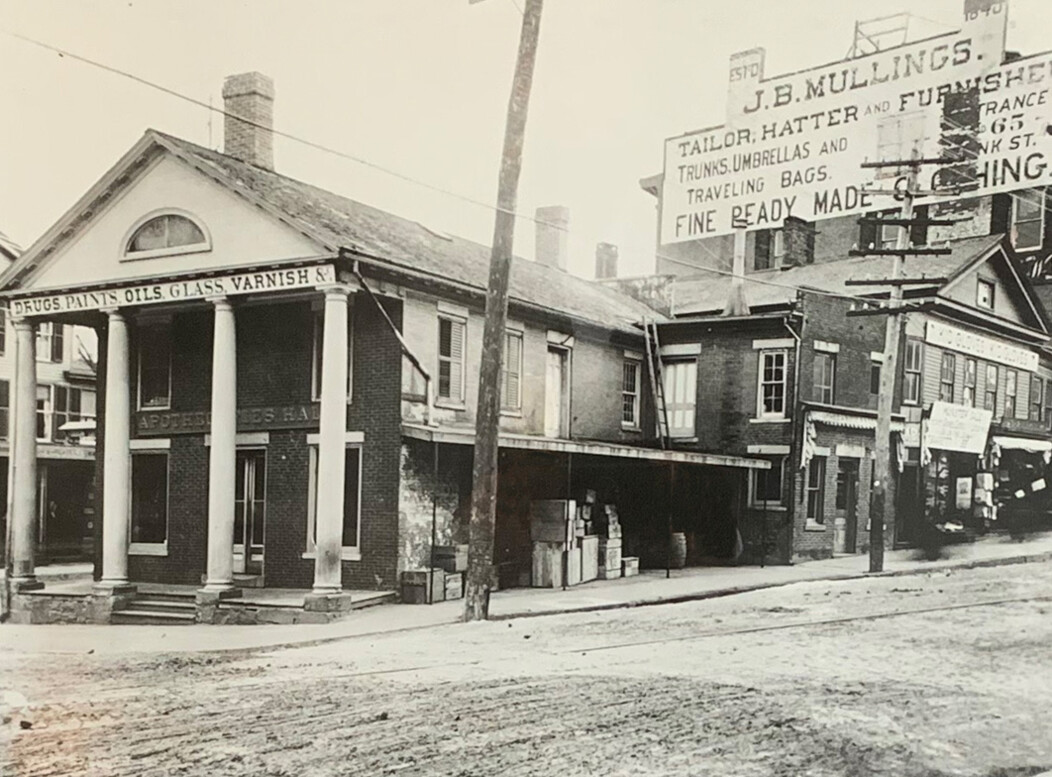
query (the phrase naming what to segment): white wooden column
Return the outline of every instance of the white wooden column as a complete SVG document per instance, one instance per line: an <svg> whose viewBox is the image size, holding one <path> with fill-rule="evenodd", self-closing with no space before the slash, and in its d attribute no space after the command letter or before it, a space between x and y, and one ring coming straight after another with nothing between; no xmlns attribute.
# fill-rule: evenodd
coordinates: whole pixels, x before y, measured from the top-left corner
<svg viewBox="0 0 1052 777"><path fill-rule="evenodd" d="M35 577L35 546L38 511L36 419L36 326L28 319L14 319L12 323L16 334L16 353L14 411L11 430L13 450L9 465L13 468L11 531L11 553L13 565L12 582L16 590L21 591L44 587Z"/></svg>
<svg viewBox="0 0 1052 777"><path fill-rule="evenodd" d="M315 529L316 533L316 551L313 593L322 595L337 594L342 590L341 566L345 475L345 450L347 415L348 354L348 288L340 285L324 286L325 296L320 410Z"/></svg>
<svg viewBox="0 0 1052 777"><path fill-rule="evenodd" d="M102 531L102 574L99 587L118 588L128 585L128 550L131 514L130 497L131 482L130 435L131 394L130 381L128 324L124 315L115 308L104 311L108 314L104 428Z"/></svg>
<svg viewBox="0 0 1052 777"><path fill-rule="evenodd" d="M208 547L205 592L214 594L233 593L233 539L235 508L236 465L236 335L234 311L229 301L224 297L210 299L215 308L212 372L211 420L211 442L209 456Z"/></svg>

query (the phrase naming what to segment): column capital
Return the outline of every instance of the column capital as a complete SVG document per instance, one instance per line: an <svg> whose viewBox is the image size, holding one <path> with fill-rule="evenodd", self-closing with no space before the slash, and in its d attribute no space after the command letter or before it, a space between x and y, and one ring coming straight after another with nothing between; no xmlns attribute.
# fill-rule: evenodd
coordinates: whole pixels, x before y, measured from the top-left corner
<svg viewBox="0 0 1052 777"><path fill-rule="evenodd" d="M325 294L326 298L346 300L353 290L349 285L336 282L317 285L315 288Z"/></svg>
<svg viewBox="0 0 1052 777"><path fill-rule="evenodd" d="M123 321L126 317L121 308L115 307L105 307L98 310L105 315L111 320L119 319Z"/></svg>
<svg viewBox="0 0 1052 777"><path fill-rule="evenodd" d="M15 330L26 331L31 331L36 325L34 321L24 316L10 316L10 323Z"/></svg>
<svg viewBox="0 0 1052 777"><path fill-rule="evenodd" d="M214 296L206 297L206 301L214 305L217 310L221 310L228 311L232 310L232 303L226 295L218 295Z"/></svg>

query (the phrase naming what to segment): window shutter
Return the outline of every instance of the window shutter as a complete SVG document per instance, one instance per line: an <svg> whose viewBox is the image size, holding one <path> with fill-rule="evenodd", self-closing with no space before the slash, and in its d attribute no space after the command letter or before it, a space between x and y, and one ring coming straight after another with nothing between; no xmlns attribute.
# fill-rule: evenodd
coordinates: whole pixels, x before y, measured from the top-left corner
<svg viewBox="0 0 1052 777"><path fill-rule="evenodd" d="M770 253L771 249L771 230L764 229L757 231L755 236L754 257L754 269L757 270L769 269L771 265Z"/></svg>
<svg viewBox="0 0 1052 777"><path fill-rule="evenodd" d="M63 358L64 326L56 321L53 325L50 360L53 362L61 362Z"/></svg>
<svg viewBox="0 0 1052 777"><path fill-rule="evenodd" d="M463 383L463 362L465 331L465 325L460 322L451 322L450 331L450 355L451 363L450 386L450 397L459 401L464 398Z"/></svg>

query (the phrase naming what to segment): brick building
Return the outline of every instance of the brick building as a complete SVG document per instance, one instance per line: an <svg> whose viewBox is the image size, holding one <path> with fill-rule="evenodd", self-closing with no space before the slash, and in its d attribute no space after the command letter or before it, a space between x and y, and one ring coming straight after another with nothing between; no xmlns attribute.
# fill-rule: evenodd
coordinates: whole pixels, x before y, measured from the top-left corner
<svg viewBox="0 0 1052 777"><path fill-rule="evenodd" d="M227 120L224 154L150 130L77 204L6 272L1 285L16 326L19 359L31 361L41 321L90 326L99 333L101 560L97 592L125 597L137 581L200 586L199 603L207 606L250 586L310 589L308 605L329 608L345 589L394 590L404 569L429 565L432 546L464 540L489 249L275 173L269 137L274 87L268 78L254 72L226 79L226 111L252 121ZM541 214L539 262L517 261L513 269L502 386L501 467L496 558L503 585L529 584L530 552L527 513L531 498L566 498L588 488L621 505L627 544L667 543L668 513L689 519L705 507L709 522L732 528L748 469L768 466L752 457L657 449L640 321L655 312L625 294L566 274L564 213ZM23 588L34 584L32 547L24 535L35 491L15 478L15 578ZM18 381L16 397L33 396L33 380ZM37 455L31 440L15 452L26 462ZM680 491L669 488L674 464Z"/></svg>
<svg viewBox="0 0 1052 777"><path fill-rule="evenodd" d="M888 541L914 543L930 524L989 524L1024 504L1041 510L1052 419L1048 317L1038 294L1052 254L1052 233L1046 197L1049 146L1043 109L1052 80L1052 54L1025 56L1003 50L1009 4L967 1L960 30L920 41L865 42L845 60L782 76L767 76L763 48L730 57L727 124L668 138L665 171L640 182L659 201L658 275L649 288L637 280L612 283L644 300L663 299L674 322L661 325L666 358L697 363L698 378L696 428L681 429L683 447L769 456L784 478L752 482L748 498L754 528L767 516L767 530L747 529L747 548L776 535L781 560L865 550L876 400L884 347L884 319L844 315L888 288L850 286L847 282L891 277L891 257L850 258L851 248L892 249L903 227L859 221L897 215L898 202L888 194L905 186L907 167L864 168L864 162L928 158L939 163L922 166L914 218L924 222L910 227L905 241L914 247L950 247L949 255L906 258L904 278L931 278L905 287L909 312L897 365L892 451L897 473L889 487ZM749 316L722 315L732 293L737 222L744 225L742 268Z"/></svg>

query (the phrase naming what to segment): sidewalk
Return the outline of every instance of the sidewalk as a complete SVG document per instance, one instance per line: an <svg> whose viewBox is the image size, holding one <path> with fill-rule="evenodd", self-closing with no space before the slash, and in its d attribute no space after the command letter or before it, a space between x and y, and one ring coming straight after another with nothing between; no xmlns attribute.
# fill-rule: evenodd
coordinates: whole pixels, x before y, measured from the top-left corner
<svg viewBox="0 0 1052 777"><path fill-rule="evenodd" d="M384 605L359 611L344 620L322 625L213 626L207 625L174 627L138 626L54 625L44 626L0 625L0 652L39 653L206 652L271 648L447 626L459 622L463 611L462 599L428 606ZM514 589L494 594L490 608L491 619L498 620L565 613L594 611L704 599L787 585L795 582L860 578L868 576L868 556L853 555L789 566L757 567L710 567L673 570L669 580L663 571L650 571L629 579L599 581L568 589ZM1019 543L1003 537L990 537L974 543L949 548L947 558L931 562L914 559L915 551L888 551L883 575L917 574L940 569L977 567L1052 560L1052 533L1043 533Z"/></svg>

